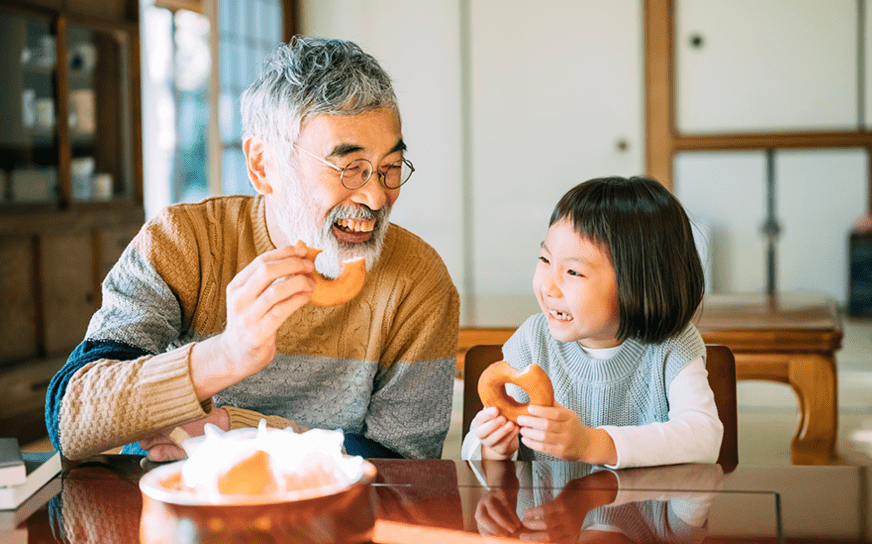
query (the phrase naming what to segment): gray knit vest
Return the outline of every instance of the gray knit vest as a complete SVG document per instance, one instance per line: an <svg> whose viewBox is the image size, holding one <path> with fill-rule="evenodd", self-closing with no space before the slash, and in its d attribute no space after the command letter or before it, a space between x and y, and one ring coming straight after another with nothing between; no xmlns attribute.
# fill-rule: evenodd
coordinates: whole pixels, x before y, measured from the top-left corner
<svg viewBox="0 0 872 544"><path fill-rule="evenodd" d="M528 318L502 348L504 357L515 369L522 370L534 363L543 368L552 381L556 402L576 412L583 423L589 427L612 426L632 426L667 421L669 408L667 393L672 379L692 360L705 354L705 346L697 329L691 323L677 335L659 344L644 344L634 339L625 340L615 355L608 359L592 359L575 342L562 343L551 336L545 315L540 313ZM520 402L529 402L529 396L519 388L509 385L509 392ZM522 446L521 458L527 460L534 453ZM535 452L535 459L548 461L552 457Z"/></svg>

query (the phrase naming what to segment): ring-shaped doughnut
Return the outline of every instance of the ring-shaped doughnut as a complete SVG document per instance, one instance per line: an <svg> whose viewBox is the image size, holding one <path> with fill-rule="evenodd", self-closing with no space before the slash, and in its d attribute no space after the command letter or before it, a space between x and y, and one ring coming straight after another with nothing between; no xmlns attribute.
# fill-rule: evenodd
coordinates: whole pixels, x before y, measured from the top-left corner
<svg viewBox="0 0 872 544"><path fill-rule="evenodd" d="M527 408L528 404L519 403L506 392L505 383L511 383L523 389L529 396L531 404L551 407L554 403L554 395L552 383L543 369L534 363L520 372L505 361L498 361L488 366L481 375L478 384L478 393L485 407L496 406L506 418L516 423L518 415L529 415Z"/></svg>
<svg viewBox="0 0 872 544"><path fill-rule="evenodd" d="M334 306L343 304L353 299L360 291L364 285L366 273L366 259L360 258L350 261L343 262L343 269L340 275L332 280L325 279L316 271L310 275L315 283L311 301L315 306ZM306 247L306 259L314 262L321 249Z"/></svg>

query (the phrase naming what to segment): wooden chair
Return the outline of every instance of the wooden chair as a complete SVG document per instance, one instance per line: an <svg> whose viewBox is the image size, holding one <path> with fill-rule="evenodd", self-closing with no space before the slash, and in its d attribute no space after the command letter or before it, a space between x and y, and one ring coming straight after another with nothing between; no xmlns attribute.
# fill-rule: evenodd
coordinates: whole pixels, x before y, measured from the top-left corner
<svg viewBox="0 0 872 544"><path fill-rule="evenodd" d="M726 467L735 467L738 463L737 420L737 403L735 361L732 352L726 346L709 344L706 348L706 365L709 383L713 391L718 413L724 427L724 435L718 459L718 463ZM475 345L465 353L463 376L464 381L463 400L463 437L467 434L473 418L483 407L477 392L477 385L480 375L487 366L502 359L502 350L500 345Z"/></svg>

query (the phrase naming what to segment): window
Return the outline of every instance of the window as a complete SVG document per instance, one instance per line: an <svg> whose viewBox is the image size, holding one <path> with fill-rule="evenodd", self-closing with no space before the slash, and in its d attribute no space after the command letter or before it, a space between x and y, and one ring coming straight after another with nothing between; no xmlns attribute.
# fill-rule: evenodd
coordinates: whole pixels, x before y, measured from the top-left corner
<svg viewBox="0 0 872 544"><path fill-rule="evenodd" d="M249 83L259 72L263 60L282 39L282 9L281 0L218 0L220 37L219 41L220 75L219 118L222 149L221 153L222 193L227 194L255 194L249 181L242 148L240 108L240 96Z"/></svg>
<svg viewBox="0 0 872 544"><path fill-rule="evenodd" d="M195 1L141 0L143 91L144 186L146 217L151 217L167 205L180 202L192 202L216 194L255 194L248 179L242 147L239 96L258 72L265 56L282 40L284 0L203 0L202 14L181 7L200 7ZM210 92L210 81L217 82L218 91ZM220 142L208 141L212 133ZM212 35L216 28L218 33L217 41Z"/></svg>

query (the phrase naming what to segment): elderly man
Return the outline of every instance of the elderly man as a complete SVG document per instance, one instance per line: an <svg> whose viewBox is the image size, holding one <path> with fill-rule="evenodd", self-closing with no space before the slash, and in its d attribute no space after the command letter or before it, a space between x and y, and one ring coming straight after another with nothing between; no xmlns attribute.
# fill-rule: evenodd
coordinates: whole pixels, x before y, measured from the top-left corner
<svg viewBox="0 0 872 544"><path fill-rule="evenodd" d="M459 309L458 294L439 255L421 239L388 221L389 211L414 169L406 157L397 102L389 77L373 58L348 41L299 38L278 47L241 99L244 145L248 175L259 196L225 196L170 207L145 225L103 282L103 306L92 318L85 339L53 379L47 395L46 422L54 446L66 457L78 458L128 443L123 452L141 452L136 441L154 461L184 457L176 437L201 435L206 422L227 429L256 426L263 417L271 427L343 429L347 452L372 457L439 458L449 424ZM311 305L314 273L336 278L344 261L361 257L366 259L366 280L359 294L345 305L326 307ZM323 251L314 266L299 241Z"/></svg>

